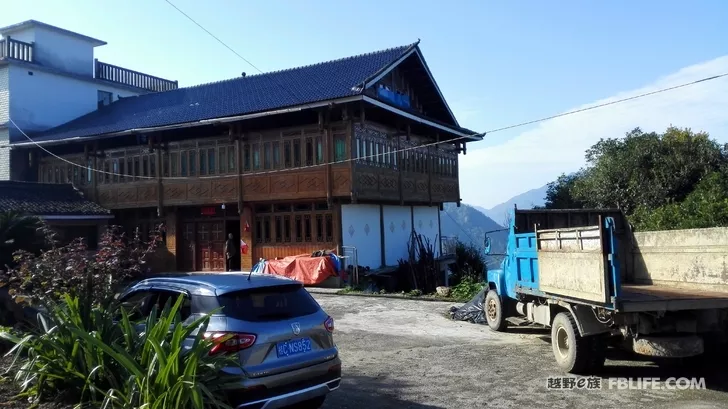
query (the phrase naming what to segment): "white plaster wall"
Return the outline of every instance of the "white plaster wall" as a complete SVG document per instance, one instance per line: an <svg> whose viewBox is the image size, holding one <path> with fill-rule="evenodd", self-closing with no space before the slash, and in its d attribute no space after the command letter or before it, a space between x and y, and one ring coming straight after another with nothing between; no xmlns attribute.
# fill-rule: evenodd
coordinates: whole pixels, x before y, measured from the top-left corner
<svg viewBox="0 0 728 409"><path fill-rule="evenodd" d="M7 146L9 142L9 134L8 129L0 126L0 180L10 180L10 148ZM0 196L2 195L0 192Z"/></svg>
<svg viewBox="0 0 728 409"><path fill-rule="evenodd" d="M439 209L435 206L431 207L427 206L413 206L414 228L417 234L421 235L429 240L430 244L434 247L435 255L439 257L439 221L438 217Z"/></svg>
<svg viewBox="0 0 728 409"><path fill-rule="evenodd" d="M92 80L87 81L12 64L9 68L10 115L23 131L28 132L40 131L59 125L96 110L98 106L98 96L97 91L101 90L113 93L115 101L119 96L124 97L137 95L141 93L98 83ZM17 140L18 135L12 134L13 140Z"/></svg>
<svg viewBox="0 0 728 409"><path fill-rule="evenodd" d="M344 246L352 246L357 248L358 258L358 264L362 266L369 266L372 270L381 267L381 251L380 206L367 204L349 204L347 205L342 205L341 213L342 221L342 242ZM350 261L351 260L347 260L347 265Z"/></svg>
<svg viewBox="0 0 728 409"><path fill-rule="evenodd" d="M388 267L397 265L400 259L407 259L408 255L408 242L410 238L412 228L411 217L412 217L411 206L395 206L385 205L383 208L384 221L385 257L385 263Z"/></svg>
<svg viewBox="0 0 728 409"><path fill-rule="evenodd" d="M63 71L80 75L93 76L94 52L94 47L92 43L88 41L74 36L62 34L57 31L48 29L43 27L36 27L34 37L34 56L35 62L45 66L52 67Z"/></svg>

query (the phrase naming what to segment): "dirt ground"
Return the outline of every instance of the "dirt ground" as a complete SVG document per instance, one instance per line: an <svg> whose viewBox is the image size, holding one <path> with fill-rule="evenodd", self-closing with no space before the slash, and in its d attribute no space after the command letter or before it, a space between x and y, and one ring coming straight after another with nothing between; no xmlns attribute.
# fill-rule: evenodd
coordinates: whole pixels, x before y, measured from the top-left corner
<svg viewBox="0 0 728 409"><path fill-rule="evenodd" d="M344 379L341 388L329 396L324 408L391 408L401 409L542 407L547 408L612 408L629 409L728 408L728 378L723 361L694 371L679 367L668 370L611 349L605 372L601 376L601 389L556 390L547 388L549 377L565 377L554 364L548 331L540 328L514 328L508 333L496 333L481 325L451 321L445 315L452 303L313 294L322 306L336 321L336 339L343 362ZM664 381L670 377L705 377L706 390L665 390L665 383L656 384L660 389L620 389L608 386L611 378L648 378L659 377Z"/></svg>

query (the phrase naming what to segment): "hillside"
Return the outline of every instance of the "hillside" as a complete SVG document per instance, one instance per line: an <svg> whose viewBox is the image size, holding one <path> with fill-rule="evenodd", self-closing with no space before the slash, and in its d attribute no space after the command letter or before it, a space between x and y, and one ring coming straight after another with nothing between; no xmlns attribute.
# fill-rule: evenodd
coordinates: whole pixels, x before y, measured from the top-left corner
<svg viewBox="0 0 728 409"><path fill-rule="evenodd" d="M520 209L529 209L537 206L541 206L544 204L546 195L547 185L534 189L528 191L513 197L505 202L495 206L490 209L485 209L479 206L475 207L491 219L499 223L504 223L507 214L515 205Z"/></svg>
<svg viewBox="0 0 728 409"><path fill-rule="evenodd" d="M455 203L446 203L440 217L441 225L441 232L443 237L457 237L460 241L471 244L480 249L484 249L485 233L489 231L500 230L504 228L493 220L474 207L463 203L459 209ZM491 241L491 252L496 253L503 253L505 250L507 235L507 231L499 231L501 232L490 233ZM488 267L492 268L498 264L500 258L494 258L490 257L488 261Z"/></svg>

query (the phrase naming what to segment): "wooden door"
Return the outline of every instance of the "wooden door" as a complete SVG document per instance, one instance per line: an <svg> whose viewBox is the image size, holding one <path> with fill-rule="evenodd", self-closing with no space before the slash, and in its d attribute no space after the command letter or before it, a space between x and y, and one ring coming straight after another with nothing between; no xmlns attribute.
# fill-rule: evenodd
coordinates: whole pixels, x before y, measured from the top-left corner
<svg viewBox="0 0 728 409"><path fill-rule="evenodd" d="M181 253L180 266L181 271L193 271L197 269L195 257L196 252L195 233L195 223L182 223L182 248L180 249Z"/></svg>
<svg viewBox="0 0 728 409"><path fill-rule="evenodd" d="M216 222L211 224L211 234L210 253L212 269L214 271L226 271L226 258L224 252L225 239L224 222Z"/></svg>
<svg viewBox="0 0 728 409"><path fill-rule="evenodd" d="M210 255L211 251L210 244L210 223L197 223L197 240L198 244L197 249L199 263L197 268L201 271L212 271L211 259Z"/></svg>
<svg viewBox="0 0 728 409"><path fill-rule="evenodd" d="M201 271L225 271L224 241L224 226L223 222L202 222L197 224L197 240L198 244L199 264L198 269Z"/></svg>

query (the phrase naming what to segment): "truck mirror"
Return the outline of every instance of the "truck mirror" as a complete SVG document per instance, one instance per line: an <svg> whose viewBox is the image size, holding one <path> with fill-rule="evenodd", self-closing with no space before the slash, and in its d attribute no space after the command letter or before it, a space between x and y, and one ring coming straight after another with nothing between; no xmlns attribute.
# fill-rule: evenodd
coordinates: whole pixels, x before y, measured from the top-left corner
<svg viewBox="0 0 728 409"><path fill-rule="evenodd" d="M490 254L491 248L491 241L490 237L486 237L484 241L485 253L486 254Z"/></svg>

